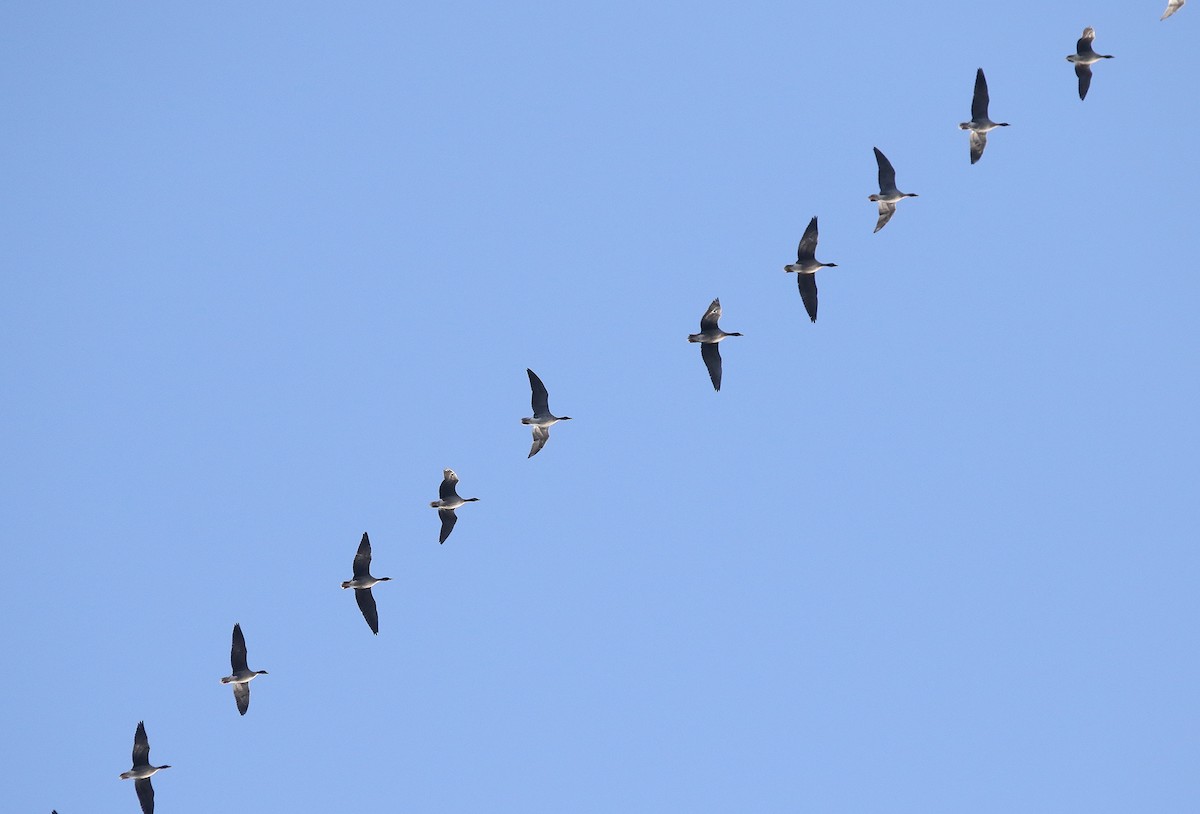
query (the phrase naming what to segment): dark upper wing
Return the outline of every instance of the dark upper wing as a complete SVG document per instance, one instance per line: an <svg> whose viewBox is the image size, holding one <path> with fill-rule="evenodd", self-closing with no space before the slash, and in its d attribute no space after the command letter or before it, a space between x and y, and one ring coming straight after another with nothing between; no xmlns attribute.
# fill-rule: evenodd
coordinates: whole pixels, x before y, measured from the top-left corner
<svg viewBox="0 0 1200 814"><path fill-rule="evenodd" d="M371 561L371 549L368 534L364 532L353 563L353 575L355 579L359 578L369 576L370 565Z"/></svg>
<svg viewBox="0 0 1200 814"><path fill-rule="evenodd" d="M231 664L233 672L235 675L240 671L244 671L248 669L247 664L247 652L245 640L239 624L235 624L233 631L231 653Z"/></svg>
<svg viewBox="0 0 1200 814"><path fill-rule="evenodd" d="M243 683L236 683L232 684L233 692L239 713L244 716L247 713L250 699L250 685L248 681Z"/></svg>
<svg viewBox="0 0 1200 814"><path fill-rule="evenodd" d="M715 390L719 392L722 378L722 362L719 351L718 344L714 343L702 343L701 348L702 358L707 368L711 380Z"/></svg>
<svg viewBox="0 0 1200 814"><path fill-rule="evenodd" d="M154 810L154 791L149 778L135 780L135 789L143 814L153 814Z"/></svg>
<svg viewBox="0 0 1200 814"><path fill-rule="evenodd" d="M1077 54L1083 56L1087 56L1095 52L1092 45L1095 35L1095 31L1089 27L1084 30L1082 37L1077 42Z"/></svg>
<svg viewBox="0 0 1200 814"><path fill-rule="evenodd" d="M818 304L817 295L816 275L815 274L797 274L797 280L800 294L807 313L811 321L815 323L817 319L817 308Z"/></svg>
<svg viewBox="0 0 1200 814"><path fill-rule="evenodd" d="M1085 99L1087 93L1092 79L1092 70L1090 65L1075 64L1075 72L1078 78L1078 93L1081 100Z"/></svg>
<svg viewBox="0 0 1200 814"><path fill-rule="evenodd" d="M132 762L134 766L145 765L149 764L149 747L147 734L144 727L144 722L139 722L135 735L134 744L132 754Z"/></svg>
<svg viewBox="0 0 1200 814"><path fill-rule="evenodd" d="M886 157L878 148L874 148L878 166L878 179L881 192L885 192L896 189L895 171L889 160Z"/></svg>
<svg viewBox="0 0 1200 814"><path fill-rule="evenodd" d="M700 326L701 334L718 328L718 321L721 315L721 306L718 298L712 302L701 319Z"/></svg>
<svg viewBox="0 0 1200 814"><path fill-rule="evenodd" d="M531 402L534 416L544 415L549 413L548 402L548 392L541 380L531 369L527 369L532 392L532 397Z"/></svg>
<svg viewBox="0 0 1200 814"><path fill-rule="evenodd" d="M376 604L370 588L364 589L355 589L355 595L357 603L364 618L374 634L378 635L378 616Z"/></svg>
<svg viewBox="0 0 1200 814"><path fill-rule="evenodd" d="M444 543L450 534L457 520L457 518L454 510L446 509L439 509L438 513L442 523L439 539L439 543Z"/></svg>
<svg viewBox="0 0 1200 814"><path fill-rule="evenodd" d="M439 497L443 500L457 496L456 489L456 484L458 481L458 477L454 471L450 469L444 469L444 478L439 489Z"/></svg>
<svg viewBox="0 0 1200 814"><path fill-rule="evenodd" d="M986 119L988 115L989 97L986 80L982 68L978 68L976 76L971 109L972 118L977 120Z"/></svg>
<svg viewBox="0 0 1200 814"><path fill-rule="evenodd" d="M804 233L798 246L797 256L798 262L802 263L806 260L810 260L814 259L818 240L818 232L817 217L813 216Z"/></svg>

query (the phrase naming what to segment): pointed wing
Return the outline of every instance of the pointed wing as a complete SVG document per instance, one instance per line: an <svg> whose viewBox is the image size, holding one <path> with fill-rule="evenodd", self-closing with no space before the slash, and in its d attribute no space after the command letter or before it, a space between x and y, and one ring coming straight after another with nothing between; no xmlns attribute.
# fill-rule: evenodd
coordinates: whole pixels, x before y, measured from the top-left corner
<svg viewBox="0 0 1200 814"><path fill-rule="evenodd" d="M530 452L527 457L527 459L532 457L546 445L550 434L548 428L536 426L532 426L532 436L533 440Z"/></svg>
<svg viewBox="0 0 1200 814"><path fill-rule="evenodd" d="M154 791L149 778L143 779L136 779L134 784L136 792L143 814L153 814L154 810Z"/></svg>
<svg viewBox="0 0 1200 814"><path fill-rule="evenodd" d="M813 323L817 322L817 309L818 305L816 275L815 274L797 274L797 280L800 294L807 313Z"/></svg>
<svg viewBox="0 0 1200 814"><path fill-rule="evenodd" d="M804 233L798 246L797 255L798 263L802 263L806 260L814 260L818 239L818 232L817 217L813 216Z"/></svg>
<svg viewBox="0 0 1200 814"><path fill-rule="evenodd" d="M372 554L368 534L364 532L353 563L353 577L356 579L369 576L371 558Z"/></svg>
<svg viewBox="0 0 1200 814"><path fill-rule="evenodd" d="M1169 3L1160 20L1164 20L1169 17L1181 8L1185 4L1186 0L1169 0Z"/></svg>
<svg viewBox="0 0 1200 814"><path fill-rule="evenodd" d="M880 201L878 205L879 216L877 222L874 232L880 231L889 221L895 212L897 204Z"/></svg>
<svg viewBox="0 0 1200 814"><path fill-rule="evenodd" d="M247 652L245 640L239 624L235 624L233 631L231 653L231 664L234 676L240 672L248 670L247 663Z"/></svg>
<svg viewBox="0 0 1200 814"><path fill-rule="evenodd" d="M442 524L439 539L439 543L444 543L450 534L457 520L455 511L451 509L439 509L438 512Z"/></svg>
<svg viewBox="0 0 1200 814"><path fill-rule="evenodd" d="M701 350L702 358L708 371L714 390L719 391L722 379L722 361L717 343L701 343Z"/></svg>
<svg viewBox="0 0 1200 814"><path fill-rule="evenodd" d="M970 131L970 163L974 164L980 159L985 149L987 136L984 132Z"/></svg>
<svg viewBox="0 0 1200 814"><path fill-rule="evenodd" d="M440 499L445 500L452 497L457 497L456 489L456 485L459 479L455 472L451 469L444 469L444 478L439 489L439 495Z"/></svg>
<svg viewBox="0 0 1200 814"><path fill-rule="evenodd" d="M144 722L139 722L138 726L136 730L132 755L132 762L133 766L148 765L149 761L149 747L147 734L144 726Z"/></svg>
<svg viewBox="0 0 1200 814"><path fill-rule="evenodd" d="M239 713L244 716L247 713L250 699L250 686L249 682L231 684Z"/></svg>
<svg viewBox="0 0 1200 814"><path fill-rule="evenodd" d="M721 306L718 298L713 301L701 319L700 326L701 333L705 333L718 328L718 321L721 315Z"/></svg>
<svg viewBox="0 0 1200 814"><path fill-rule="evenodd" d="M370 588L364 589L355 589L355 597L360 610L364 618L374 634L378 635L378 616L376 604Z"/></svg>
<svg viewBox="0 0 1200 814"><path fill-rule="evenodd" d="M1078 91L1080 100L1084 100L1089 89L1092 78L1092 72L1091 65L1075 64L1075 72L1078 78Z"/></svg>
<svg viewBox="0 0 1200 814"><path fill-rule="evenodd" d="M875 153L878 166L878 179L881 193L885 194L896 190L895 171L890 162L878 148L873 148Z"/></svg>
<svg viewBox="0 0 1200 814"><path fill-rule="evenodd" d="M988 115L989 97L987 85L983 70L979 68L976 75L974 90L971 109L972 119L977 120L986 119Z"/></svg>
<svg viewBox="0 0 1200 814"><path fill-rule="evenodd" d="M535 417L549 414L548 399L548 392L541 380L531 369L527 369L532 392L532 399L531 399L533 414Z"/></svg>

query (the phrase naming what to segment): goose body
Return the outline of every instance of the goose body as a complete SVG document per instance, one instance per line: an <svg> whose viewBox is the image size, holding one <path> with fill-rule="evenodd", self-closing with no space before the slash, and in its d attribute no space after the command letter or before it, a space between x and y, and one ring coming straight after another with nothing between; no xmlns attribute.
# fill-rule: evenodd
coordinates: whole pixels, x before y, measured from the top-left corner
<svg viewBox="0 0 1200 814"><path fill-rule="evenodd" d="M341 583L342 589L354 589L356 601L365 620L374 634L378 635L379 624L376 604L371 590L373 586L385 581L390 581L390 577L375 578L369 573L372 554L368 534L364 532L353 562L353 579Z"/></svg>
<svg viewBox="0 0 1200 814"><path fill-rule="evenodd" d="M1010 126L1007 122L993 122L988 116L989 98L986 80L982 68L978 68L976 76L971 108L972 120L958 124L961 130L970 131L970 161L972 165L980 159L986 146L987 133L996 128Z"/></svg>
<svg viewBox="0 0 1200 814"><path fill-rule="evenodd" d="M898 190L895 179L895 171L891 163L881 151L876 147L874 151L878 167L878 177L880 192L869 196L869 200L878 204L879 215L874 232L881 230L888 222L895 212L898 202L907 197L919 197L914 193L905 193Z"/></svg>
<svg viewBox="0 0 1200 814"><path fill-rule="evenodd" d="M1100 60L1115 58L1111 55L1098 54L1094 49L1092 44L1095 37L1095 29L1089 26L1084 29L1081 37L1077 42L1077 52L1066 56L1066 59L1075 64L1075 70L1078 80L1078 93L1081 100L1085 99L1092 79L1092 65Z"/></svg>
<svg viewBox="0 0 1200 814"><path fill-rule="evenodd" d="M457 520L455 510L466 503L479 501L478 497L462 498L457 494L456 487L459 479L456 473L451 469L444 469L444 477L439 489L439 499L430 503L430 507L438 509L438 513L442 524L438 543L444 543L450 534Z"/></svg>
<svg viewBox="0 0 1200 814"><path fill-rule="evenodd" d="M811 322L815 323L817 319L818 303L817 288L815 274L819 269L827 267L837 267L836 263L824 263L817 260L815 255L818 239L818 222L815 215L808 225L798 245L796 263L785 265L784 271L797 273L797 282L802 301Z"/></svg>
<svg viewBox="0 0 1200 814"><path fill-rule="evenodd" d="M239 713L244 716L248 710L250 695L249 682L259 676L268 674L266 670L255 671L249 670L247 664L247 651L244 636L239 624L235 623L232 636L231 655L231 663L232 671L231 675L221 678L220 682L227 685L231 684Z"/></svg>
<svg viewBox="0 0 1200 814"><path fill-rule="evenodd" d="M132 768L128 771L121 774L120 779L133 779L135 783L135 789L143 814L154 814L154 792L150 778L159 771L170 768L170 765L155 766L149 763L149 748L148 739L143 722L139 722L135 735L132 756Z"/></svg>
<svg viewBox="0 0 1200 814"><path fill-rule="evenodd" d="M716 391L720 390L722 375L722 363L718 347L718 343L729 337L734 336L741 337L742 333L722 331L717 324L722 313L719 298L712 302L702 317L700 324L701 331L697 334L688 335L688 341L694 343L701 343L702 358L710 375L710 379Z"/></svg>
<svg viewBox="0 0 1200 814"><path fill-rule="evenodd" d="M541 450L547 442L549 437L549 428L560 421L572 419L568 416L557 417L552 414L548 405L548 391L540 379L531 369L526 369L531 387L531 403L533 415L521 419L521 423L532 427L532 446L527 458L531 458Z"/></svg>

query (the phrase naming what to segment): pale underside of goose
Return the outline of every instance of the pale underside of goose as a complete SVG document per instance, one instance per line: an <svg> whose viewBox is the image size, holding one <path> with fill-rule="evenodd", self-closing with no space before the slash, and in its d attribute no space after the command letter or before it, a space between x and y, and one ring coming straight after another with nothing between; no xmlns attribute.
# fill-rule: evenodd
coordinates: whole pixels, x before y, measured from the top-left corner
<svg viewBox="0 0 1200 814"><path fill-rule="evenodd" d="M379 624L377 608L371 588L382 581L390 581L391 577L376 578L369 574L372 554L368 534L364 532L353 562L353 579L343 582L341 586L344 589L353 588L357 604L366 622L374 634L378 636Z"/></svg>
<svg viewBox="0 0 1200 814"><path fill-rule="evenodd" d="M548 404L548 391L540 379L531 369L526 369L531 387L531 404L533 416L521 419L521 423L532 426L532 445L527 458L531 458L541 450L546 444L550 435L549 428L557 422L572 419L568 416L557 417L551 413Z"/></svg>
<svg viewBox="0 0 1200 814"><path fill-rule="evenodd" d="M896 188L895 171L891 163L881 151L876 147L874 151L878 167L878 178L880 193L869 196L870 201L877 202L879 215L874 232L880 231L889 221L895 213L897 203L907 197L919 197L914 193L903 193Z"/></svg>
<svg viewBox="0 0 1200 814"><path fill-rule="evenodd" d="M987 142L987 133L996 128L1010 126L1005 122L998 123L990 120L988 112L989 104L989 93L983 70L979 68L976 75L971 108L972 119L968 122L959 123L960 128L970 132L970 164L976 164L982 156Z"/></svg>
<svg viewBox="0 0 1200 814"><path fill-rule="evenodd" d="M721 306L718 298L712 302L702 317L700 324L700 333L688 335L688 342L701 343L701 354L715 391L719 391L722 379L722 362L718 347L718 343L731 336L742 336L742 333L732 332L727 333L720 329L718 322L721 315Z"/></svg>

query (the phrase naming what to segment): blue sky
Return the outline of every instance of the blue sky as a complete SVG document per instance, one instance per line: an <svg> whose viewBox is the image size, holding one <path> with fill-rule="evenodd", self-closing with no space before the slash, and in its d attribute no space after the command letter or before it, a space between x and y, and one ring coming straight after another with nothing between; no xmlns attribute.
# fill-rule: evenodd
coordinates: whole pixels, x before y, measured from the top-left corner
<svg viewBox="0 0 1200 814"><path fill-rule="evenodd" d="M177 767L155 778L160 814L230 809L324 812L347 807L410 812L1193 812L1200 805L1196 633L1197 430L1195 164L1186 142L1198 123L1190 63L1200 8L1159 23L1164 1L1038 3L640 3L397 3L9 4L0 14L5 153L0 298L0 534L5 542L3 747L9 811L137 811L132 784L122 782L137 721L145 719L154 761ZM810 217L820 216L820 323L809 324L787 264ZM372 637L348 592L340 591L364 529L373 541L381 633ZM724 304L724 389L714 394L690 334L714 296ZM977 67L986 70L997 131L974 167L962 131ZM223 686L232 623L242 623L257 680L245 719ZM573 416L530 461L528 366L545 380L553 410ZM876 235L874 145L888 154L910 199ZM469 504L445 546L431 508L444 466L456 469ZM1066 56L1087 24L1106 60L1082 103Z"/></svg>

